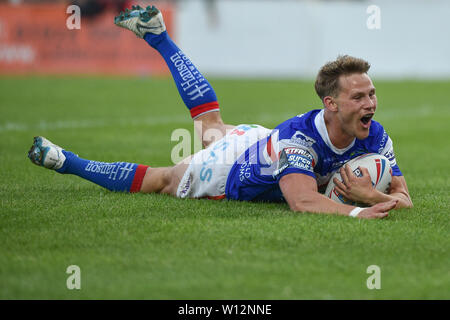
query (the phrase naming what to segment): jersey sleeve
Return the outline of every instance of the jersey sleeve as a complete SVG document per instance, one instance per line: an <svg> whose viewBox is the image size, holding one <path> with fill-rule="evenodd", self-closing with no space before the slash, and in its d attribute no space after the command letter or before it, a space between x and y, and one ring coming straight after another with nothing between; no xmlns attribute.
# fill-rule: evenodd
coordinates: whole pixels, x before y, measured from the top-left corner
<svg viewBox="0 0 450 320"><path fill-rule="evenodd" d="M315 140L300 131L292 132L280 131L279 135L279 139L270 141L272 144L271 148L276 155L276 169L273 173L273 178L277 179L277 181L287 174L296 173L305 174L314 178L316 178L314 171L314 167L317 162L317 155L313 147Z"/></svg>
<svg viewBox="0 0 450 320"><path fill-rule="evenodd" d="M381 137L379 146L378 153L386 157L389 161L393 176L401 176L403 175L398 166L396 160L393 146L393 142L384 129L382 131L383 133Z"/></svg>

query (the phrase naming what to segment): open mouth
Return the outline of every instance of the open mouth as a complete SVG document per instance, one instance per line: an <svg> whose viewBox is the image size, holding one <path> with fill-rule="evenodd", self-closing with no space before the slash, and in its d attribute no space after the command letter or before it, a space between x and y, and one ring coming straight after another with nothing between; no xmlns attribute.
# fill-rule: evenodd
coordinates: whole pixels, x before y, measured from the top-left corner
<svg viewBox="0 0 450 320"><path fill-rule="evenodd" d="M367 127L370 126L371 119L372 119L374 114L372 112L371 114L367 114L363 116L360 120L363 125L363 127Z"/></svg>

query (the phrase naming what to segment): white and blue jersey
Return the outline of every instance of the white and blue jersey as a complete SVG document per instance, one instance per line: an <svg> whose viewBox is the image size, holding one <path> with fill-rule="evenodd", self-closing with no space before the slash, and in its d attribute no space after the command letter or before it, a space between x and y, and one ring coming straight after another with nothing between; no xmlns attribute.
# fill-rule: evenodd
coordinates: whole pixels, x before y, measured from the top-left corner
<svg viewBox="0 0 450 320"><path fill-rule="evenodd" d="M361 140L355 139L348 147L341 149L334 147L329 138L324 119L324 111L321 109L302 114L283 122L274 129L270 135L249 147L238 159L233 165L228 175L225 190L226 198L238 200L273 201L285 201L279 186L279 180L285 175L292 173L299 173L308 175L316 179L319 191L323 191L331 176L345 163L355 157L367 153L377 153L385 156L389 161L393 176L401 176L402 174L396 163L392 141L382 126L372 119L368 138Z"/></svg>

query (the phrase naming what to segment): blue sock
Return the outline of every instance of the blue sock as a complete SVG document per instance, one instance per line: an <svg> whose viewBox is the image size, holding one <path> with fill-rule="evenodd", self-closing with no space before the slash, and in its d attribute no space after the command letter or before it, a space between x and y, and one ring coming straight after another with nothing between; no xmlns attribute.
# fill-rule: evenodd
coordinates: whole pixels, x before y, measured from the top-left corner
<svg viewBox="0 0 450 320"><path fill-rule="evenodd" d="M63 150L62 152L67 157L62 167L55 171L65 174L73 174L90 181L112 191L139 192L141 187L144 176L147 170L148 166L140 165L132 163L122 162L107 163L83 159L74 154L74 153Z"/></svg>
<svg viewBox="0 0 450 320"><path fill-rule="evenodd" d="M170 70L180 95L185 104L190 111L192 119L194 119L206 113L219 110L219 106L215 92L209 83L187 57L176 45L165 31L159 35L147 33L144 38L148 44L157 50L162 56L166 62Z"/></svg>

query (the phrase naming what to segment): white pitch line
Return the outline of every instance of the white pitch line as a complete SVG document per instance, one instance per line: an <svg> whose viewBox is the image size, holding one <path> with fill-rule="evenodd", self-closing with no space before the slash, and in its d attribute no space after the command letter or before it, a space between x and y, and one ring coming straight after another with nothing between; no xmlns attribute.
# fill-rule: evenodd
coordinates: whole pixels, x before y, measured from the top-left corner
<svg viewBox="0 0 450 320"><path fill-rule="evenodd" d="M161 125L165 125L173 123L181 123L185 124L192 123L192 121L187 114L182 114L175 116L162 116L138 118L112 119L95 119L73 120L40 121L40 122L31 124L27 123L9 122L0 124L0 133L5 132L16 132L57 130L91 128L100 128L109 126L124 127L138 125L152 126ZM253 121L248 122L266 122L278 119L280 122L295 115L293 114L279 114L277 115L267 113L257 115Z"/></svg>
<svg viewBox="0 0 450 320"><path fill-rule="evenodd" d="M18 132L46 130L72 129L89 128L98 128L110 126L124 127L136 125L143 125L150 126L163 125L173 123L188 123L191 121L187 115L183 116L165 116L138 118L114 119L101 119L67 120L43 121L33 124L25 123L7 122L0 125L0 133L5 132L18 131Z"/></svg>
<svg viewBox="0 0 450 320"><path fill-rule="evenodd" d="M110 126L124 127L136 125L154 126L159 125L165 125L175 123L180 123L187 124L192 122L188 114L183 113L175 116L161 116L137 118L113 119L95 119L71 120L41 121L37 123L31 123L7 122L0 124L0 133L7 132L17 132L55 130L90 128L100 128ZM410 119L427 117L439 113L440 117L450 116L446 108L439 109L438 106L427 105L423 105L418 108L412 108L406 112L403 110L398 110L394 107L386 106L381 110L377 111L375 116L375 120L391 120L397 118L404 120L406 118ZM263 124L268 123L281 122L295 116L297 114L284 112L285 113L260 113L254 116L252 121L229 121L234 124L247 123Z"/></svg>

